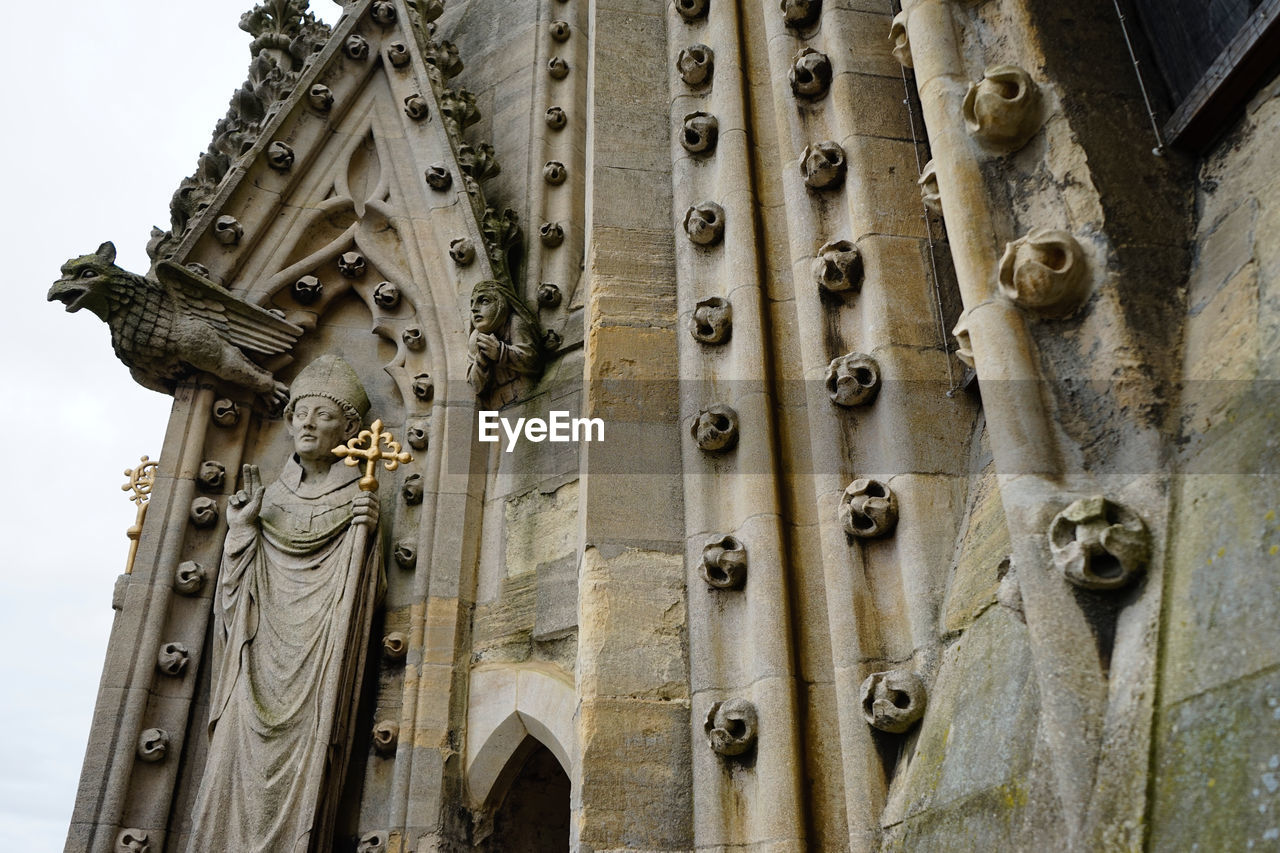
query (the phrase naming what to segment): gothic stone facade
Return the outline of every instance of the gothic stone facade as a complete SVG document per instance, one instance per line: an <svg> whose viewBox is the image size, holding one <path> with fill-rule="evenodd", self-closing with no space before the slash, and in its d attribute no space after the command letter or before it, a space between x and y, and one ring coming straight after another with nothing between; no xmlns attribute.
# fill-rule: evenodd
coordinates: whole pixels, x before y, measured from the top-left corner
<svg viewBox="0 0 1280 853"><path fill-rule="evenodd" d="M321 353L342 353L361 377L376 415L413 448L414 461L380 477L386 582L344 746L351 758L324 813L336 850L703 850L1242 849L1280 837L1280 603L1274 384L1280 350L1280 84L1263 76L1223 115L1217 140L1156 155L1143 97L1112 2L1015 0L654 0L354 0L331 34L293 2L269 2L247 17L255 63L196 173L174 198L172 230L152 236L153 282L190 272L228 292L213 301L275 310L297 341L256 360L284 384ZM270 482L290 448L269 392L168 340L152 339L134 374L172 390L176 402L133 572L124 577L67 851L185 850L206 753L214 661L212 601L241 463L259 463ZM563 411L605 422L601 442L479 442L477 413L492 408L511 420ZM480 282L509 303L507 332L482 330L470 310Z"/></svg>

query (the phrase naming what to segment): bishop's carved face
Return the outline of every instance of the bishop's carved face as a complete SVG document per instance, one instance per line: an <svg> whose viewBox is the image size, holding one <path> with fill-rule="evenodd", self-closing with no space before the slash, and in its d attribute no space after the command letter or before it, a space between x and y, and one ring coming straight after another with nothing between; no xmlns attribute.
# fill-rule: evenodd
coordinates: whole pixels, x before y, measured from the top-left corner
<svg viewBox="0 0 1280 853"><path fill-rule="evenodd" d="M471 317L474 328L481 333L492 333L502 325L506 318L506 303L496 294L482 292L474 295L471 301Z"/></svg>
<svg viewBox="0 0 1280 853"><path fill-rule="evenodd" d="M350 433L348 420L341 407L333 401L320 396L305 396L294 402L289 422L289 428L294 440L295 450L300 459L311 461L334 461L333 449L346 441Z"/></svg>

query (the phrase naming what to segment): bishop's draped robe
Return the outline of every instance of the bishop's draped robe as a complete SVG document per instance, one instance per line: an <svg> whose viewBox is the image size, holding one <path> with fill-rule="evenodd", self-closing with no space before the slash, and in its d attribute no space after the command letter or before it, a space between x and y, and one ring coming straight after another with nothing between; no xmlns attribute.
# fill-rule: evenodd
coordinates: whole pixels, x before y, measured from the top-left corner
<svg viewBox="0 0 1280 853"><path fill-rule="evenodd" d="M189 853L304 853L314 844L327 844L335 802L345 771L373 608L384 586L377 532L350 524L360 470L337 462L319 482L303 484L298 460L292 456L278 479L265 490L258 526L227 533L215 603L215 649L208 758L194 808Z"/></svg>

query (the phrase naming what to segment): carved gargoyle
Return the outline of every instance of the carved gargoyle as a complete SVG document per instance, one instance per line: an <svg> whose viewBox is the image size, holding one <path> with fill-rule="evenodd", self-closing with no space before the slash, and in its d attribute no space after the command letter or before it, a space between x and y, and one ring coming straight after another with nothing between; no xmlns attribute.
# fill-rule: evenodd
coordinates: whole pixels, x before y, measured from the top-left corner
<svg viewBox="0 0 1280 853"><path fill-rule="evenodd" d="M70 260L61 267L62 277L49 289L48 301L61 301L70 313L86 307L108 324L115 353L140 385L170 395L178 382L196 372L208 372L228 382L255 391L274 403L287 400L287 386L275 380L270 372L251 361L248 355L271 356L287 352L304 330L244 300L186 268L167 260L156 264L156 281L127 271L115 265L115 246L107 241L95 253Z"/></svg>

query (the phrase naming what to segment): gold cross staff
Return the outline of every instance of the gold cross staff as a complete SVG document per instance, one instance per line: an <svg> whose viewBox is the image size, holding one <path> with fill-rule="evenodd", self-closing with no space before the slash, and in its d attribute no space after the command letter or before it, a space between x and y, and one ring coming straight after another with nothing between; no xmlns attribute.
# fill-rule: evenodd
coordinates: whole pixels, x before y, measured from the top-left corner
<svg viewBox="0 0 1280 853"><path fill-rule="evenodd" d="M137 505L136 523L127 529L126 535L131 541L125 574L131 574L137 551L151 491L154 485L158 462L149 460L148 455L143 455L137 468L127 469L122 473L130 480L120 487L122 491L134 493L129 499Z"/></svg>
<svg viewBox="0 0 1280 853"><path fill-rule="evenodd" d="M331 452L343 459L346 465L354 467L362 462L366 463L365 473L358 482L359 489L363 491L374 491L379 487L374 474L376 464L382 460L386 471L394 471L402 464L410 463L414 459L409 452L402 451L400 443L395 441L391 432L384 432L382 420L376 419L368 429L363 430L345 445L334 448Z"/></svg>

